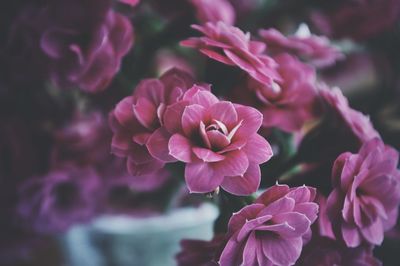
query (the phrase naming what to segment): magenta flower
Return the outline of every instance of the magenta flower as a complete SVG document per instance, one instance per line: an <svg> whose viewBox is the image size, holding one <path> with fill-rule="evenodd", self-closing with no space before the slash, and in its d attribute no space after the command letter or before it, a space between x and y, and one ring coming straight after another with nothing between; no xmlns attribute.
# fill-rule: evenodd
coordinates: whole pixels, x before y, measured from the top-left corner
<svg viewBox="0 0 400 266"><path fill-rule="evenodd" d="M262 114L253 108L240 105L235 105L227 101L220 101L206 88L195 86L185 93L183 100L169 107L165 114L165 127L173 136L164 135L165 139L157 143L168 143L168 147L159 145L154 149L160 159L168 160L169 155L177 160L186 163L185 172L185 179L190 192L205 193L213 191L220 186L231 194L242 195L253 193L258 189L260 181L260 171L259 164L266 162L272 157L272 151L270 145L264 138L257 134L262 122Z"/></svg>
<svg viewBox="0 0 400 266"><path fill-rule="evenodd" d="M228 231L229 239L221 255L220 262L220 266L253 265L283 265L281 266L293 265L299 257L303 246L303 238L308 238L311 232L310 225L317 219L318 205L313 202L316 193L315 189L304 186L290 189L287 185L274 185L266 191L252 204L245 207L231 217L228 227Z"/></svg>
<svg viewBox="0 0 400 266"><path fill-rule="evenodd" d="M53 132L54 143L55 141L52 152L52 162L56 164L68 162L73 162L83 166L100 166L110 159L110 150L109 143L111 139L111 132L107 125L107 119L99 112L94 112L87 114L77 113L69 122L62 127Z"/></svg>
<svg viewBox="0 0 400 266"><path fill-rule="evenodd" d="M217 22L221 21L229 25L233 25L235 21L235 11L234 9L228 0L189 0L194 5L196 12L196 16L199 21L203 23L210 22Z"/></svg>
<svg viewBox="0 0 400 266"><path fill-rule="evenodd" d="M315 70L311 67L302 63L295 58L287 54L282 54L274 58L278 64L278 72L282 78L282 81L277 83L274 93L271 93L270 89L259 83L251 80L248 83L248 88L256 93L257 101L256 105L263 115L263 126L267 128L276 127L288 132L292 132L301 129L304 123L315 117L317 102L316 77ZM243 91L238 94L241 95L248 93L241 88L237 88Z"/></svg>
<svg viewBox="0 0 400 266"><path fill-rule="evenodd" d="M267 30L260 30L259 34L261 38L266 44L269 52L274 54L287 53L297 56L303 60L317 67L326 67L332 65L338 60L343 59L344 55L336 48L332 46L327 38L322 36L312 35L309 31L306 25L301 25L296 34L286 37L280 32L272 28Z"/></svg>
<svg viewBox="0 0 400 266"><path fill-rule="evenodd" d="M29 7L23 11L17 23L19 31L27 27L36 38L34 47L40 47L40 51L35 51L43 56L37 64L45 64L47 75L55 84L62 87L77 86L88 92L97 92L106 88L119 70L122 58L131 48L133 41L133 35L131 23L127 18L111 10L111 1L99 0L81 1L75 0L69 1L63 0L61 1L49 1L41 7L33 8ZM16 37L20 33L15 32Z"/></svg>
<svg viewBox="0 0 400 266"><path fill-rule="evenodd" d="M328 214L332 222L334 231L338 239L343 239L345 243L348 247L356 247L364 242L379 245L383 242L384 232L394 226L396 222L400 200L400 173L397 167L399 156L397 152L393 148L384 145L381 140L376 138L365 143L357 154L347 152L340 155L335 162L332 171L332 181L334 189L330 194L327 201L327 208Z"/></svg>
<svg viewBox="0 0 400 266"><path fill-rule="evenodd" d="M357 266L379 266L383 264L373 256L373 247L364 245L354 248L349 248L334 240L323 237L315 237L310 243L305 246L299 259L296 263L296 266L306 266L315 265L326 266L330 265Z"/></svg>
<svg viewBox="0 0 400 266"><path fill-rule="evenodd" d="M147 79L142 81L135 89L132 95L127 97L120 101L110 115L110 124L114 134L112 140L112 151L115 155L128 159L127 163L129 171L133 176L148 174L162 168L166 161L174 161L174 158L165 154L164 161L159 160L156 156L152 156L152 150L157 149L157 140L163 137L167 133L162 125L164 124L164 113L168 105L175 103L183 95L184 91L193 84L192 78L186 73L176 69L172 69L160 77L160 79ZM148 143L150 138L153 140L150 145Z"/></svg>
<svg viewBox="0 0 400 266"><path fill-rule="evenodd" d="M202 53L211 58L225 64L238 67L247 73L253 78L261 83L271 86L276 81L280 81L281 79L275 68L276 68L276 64L272 58L263 54L266 45L261 42L253 41L250 40L250 34L242 32L240 29L226 24L222 22L216 23L206 23L204 26L196 25L191 26L205 35L206 36L190 38L181 42L181 45L198 49Z"/></svg>
<svg viewBox="0 0 400 266"><path fill-rule="evenodd" d="M74 224L88 222L97 212L97 199L100 189L100 179L96 172L91 168L78 168L72 165L64 165L53 170L44 176L31 178L21 185L19 193L20 195L20 202L18 208L18 214L36 230L43 233L50 233L64 231Z"/></svg>

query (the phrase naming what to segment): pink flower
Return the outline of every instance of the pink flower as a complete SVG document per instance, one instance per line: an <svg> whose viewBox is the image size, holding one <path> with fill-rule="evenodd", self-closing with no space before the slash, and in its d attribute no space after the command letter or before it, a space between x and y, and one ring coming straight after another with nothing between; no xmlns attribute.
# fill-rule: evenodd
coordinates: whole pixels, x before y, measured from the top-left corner
<svg viewBox="0 0 400 266"><path fill-rule="evenodd" d="M119 157L128 158L127 164L129 171L132 175L139 175L148 174L162 168L165 162L158 159L151 154L152 147L147 146L150 138L157 139L167 133L163 127L161 127L164 123L164 113L168 105L175 103L182 96L183 92L193 84L192 77L186 73L176 69L172 69L160 77L160 79L147 79L142 81L135 89L132 95L127 97L120 101L110 115L110 124L114 134L112 141L112 152ZM171 161L172 157L165 156Z"/></svg>
<svg viewBox="0 0 400 266"><path fill-rule="evenodd" d="M316 191L312 188L304 186L290 189L287 185L274 185L266 191L252 204L245 207L231 217L228 227L228 231L229 239L221 255L220 262L220 266L253 265L283 265L281 266L293 265L299 257L303 246L303 238L308 238L311 232L310 225L317 219L318 207L316 203L312 202L315 196Z"/></svg>
<svg viewBox="0 0 400 266"><path fill-rule="evenodd" d="M254 106L263 113L263 126L267 128L276 127L288 132L292 132L301 129L305 122L315 117L316 108L318 103L316 85L316 77L315 70L311 67L302 63L295 58L287 54L281 54L274 58L278 65L278 72L283 80L276 83L272 90L264 85L250 78L245 86L237 86L234 91L234 99L239 102ZM247 85L248 91L243 88ZM248 90L253 92L249 94Z"/></svg>
<svg viewBox="0 0 400 266"><path fill-rule="evenodd" d="M286 37L280 32L272 28L267 30L260 30L259 34L261 38L266 44L269 52L274 54L285 53L289 53L295 55L317 67L324 67L332 65L338 60L343 59L344 55L336 48L332 46L327 38L322 36L312 35L309 31L306 25L301 25L296 33L296 34Z"/></svg>
<svg viewBox="0 0 400 266"><path fill-rule="evenodd" d="M185 179L190 192L203 193L211 192L220 186L231 194L242 195L253 193L258 189L260 181L260 171L259 164L266 162L272 157L272 151L270 145L264 138L257 134L262 122L262 114L253 108L240 105L235 105L227 101L220 101L206 88L195 86L185 93L183 100L167 108L165 115L165 127L173 136L165 135L165 139L159 143L169 143L163 148L159 145L153 150L159 154L158 158L167 160L170 155L176 160L186 163L185 172Z"/></svg>
<svg viewBox="0 0 400 266"><path fill-rule="evenodd" d="M358 139L360 144L361 144L376 137L380 137L378 132L374 129L368 117L350 107L347 98L344 96L339 88L328 89L323 87L320 91L323 100L338 118L343 121L346 125Z"/></svg>
<svg viewBox="0 0 400 266"><path fill-rule="evenodd" d="M231 4L226 0L189 0L194 6L196 10L196 16L200 22L204 23L209 22L216 22L220 21L224 22L229 25L233 25L235 21L235 11Z"/></svg>
<svg viewBox="0 0 400 266"><path fill-rule="evenodd" d="M116 0L127 5L133 6L132 7L137 5L138 3L139 5L140 0Z"/></svg>
<svg viewBox="0 0 400 266"><path fill-rule="evenodd" d="M37 49L30 53L41 55L39 59L34 62L33 68L44 68L45 75L54 83L61 87L77 86L87 92L97 92L105 89L119 70L122 58L127 54L133 43L133 32L131 23L127 18L111 10L111 1L105 0L90 0L86 1L72 0L62 0L60 1L48 1L42 6L23 9L16 23L13 38L18 39L19 34L26 31L33 35L28 44L22 43L22 47L29 46L25 49Z"/></svg>
<svg viewBox="0 0 400 266"><path fill-rule="evenodd" d="M345 243L348 247L356 247L364 242L379 245L382 243L385 231L393 227L396 222L398 209L400 202L400 173L397 167L399 156L397 152L392 148L385 145L380 139L376 138L364 144L358 153L354 154L347 152L340 155L335 161L332 172L332 181L334 189L330 194L327 201L327 208L328 214L332 222L334 231L338 239L343 239Z"/></svg>
<svg viewBox="0 0 400 266"><path fill-rule="evenodd" d="M205 35L206 36L190 38L181 42L181 45L188 47L197 48L200 52L213 59L225 64L238 67L247 73L253 78L261 83L271 86L275 81L282 80L275 69L276 68L276 64L273 59L263 54L265 48L265 44L255 41L251 41L249 32L246 34L238 28L228 25L222 22L216 23L206 23L204 26L196 25L191 26Z"/></svg>

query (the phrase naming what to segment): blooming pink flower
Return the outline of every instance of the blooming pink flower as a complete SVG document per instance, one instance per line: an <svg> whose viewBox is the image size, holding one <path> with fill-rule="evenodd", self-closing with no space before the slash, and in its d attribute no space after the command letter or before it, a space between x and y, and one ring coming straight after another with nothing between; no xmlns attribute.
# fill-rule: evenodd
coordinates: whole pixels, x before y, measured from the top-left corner
<svg viewBox="0 0 400 266"><path fill-rule="evenodd" d="M248 80L245 86L237 86L234 90L234 94L233 98L237 101L246 104L254 106L263 113L263 126L267 128L276 127L288 132L292 132L300 129L304 123L314 117L318 101L316 85L316 77L315 70L311 67L302 63L295 58L287 54L281 54L274 58L278 64L278 72L282 78L282 81L276 83L273 91L268 87L252 79ZM249 94L248 90L253 92ZM247 91L244 87L248 87Z"/></svg>
<svg viewBox="0 0 400 266"><path fill-rule="evenodd" d="M143 80L135 89L132 95L127 97L120 101L110 115L110 124L114 134L112 141L112 152L119 157L128 158L127 162L129 171L133 175L149 174L163 167L165 161L174 160L172 157L164 156L169 159L162 161L151 155L151 150L155 149L155 146L148 147L148 141L151 137L155 141L161 136L166 133L165 129L161 127L164 123L164 113L168 105L175 103L182 96L183 92L193 84L191 76L184 72L176 69L172 69L160 77L160 79L151 79ZM158 145L153 140L151 144Z"/></svg>
<svg viewBox="0 0 400 266"><path fill-rule="evenodd" d="M133 41L132 25L127 18L111 10L111 1L105 0L92 0L88 1L70 0L48 1L41 7L29 7L21 12L16 23L16 29L12 36L16 38L27 28L34 37L29 40L35 44L29 44L28 49L38 49L32 53L40 54L41 58L35 63L35 67L43 67L47 77L58 86L64 87L77 86L88 92L97 92L104 89L108 86L119 69L122 58L131 48Z"/></svg>
<svg viewBox="0 0 400 266"><path fill-rule="evenodd" d="M281 80L279 75L275 69L276 68L276 64L272 58L263 54L266 45L261 42L251 41L249 32L246 34L238 28L228 25L222 22L216 23L206 23L204 26L196 25L191 26L205 35L206 36L190 38L181 42L181 45L188 47L197 48L200 52L213 59L225 64L239 67L257 81L267 85L272 85L274 81Z"/></svg>
<svg viewBox="0 0 400 266"><path fill-rule="evenodd" d="M377 138L365 143L357 154L347 152L340 155L335 162L332 171L332 181L334 189L330 194L327 201L327 208L328 214L332 222L335 234L338 239L343 239L345 243L348 247L356 247L364 242L379 245L382 243L385 231L394 226L397 218L398 210L400 203L400 173L397 167L399 156L397 152L392 148L386 145L379 139Z"/></svg>
<svg viewBox="0 0 400 266"><path fill-rule="evenodd" d="M165 127L173 136L164 135L164 139L157 143L168 143L168 147L159 145L154 150L160 159L168 160L167 155L186 163L185 172L186 183L191 192L202 193L210 192L220 187L233 194L242 195L253 193L258 189L260 181L260 170L259 165L269 160L272 155L272 151L269 144L264 138L257 134L262 122L262 114L253 108L240 105L235 105L227 101L220 101L206 88L195 86L185 93L183 100L167 108L165 115Z"/></svg>
<svg viewBox="0 0 400 266"><path fill-rule="evenodd" d="M303 30L306 25L301 25L298 32L294 35L286 37L280 32L272 28L267 30L260 30L259 34L261 38L266 44L269 52L274 54L285 53L289 53L295 55L317 67L325 67L333 64L344 57L342 53L336 48L332 46L327 38L322 36L313 35L307 30L309 29Z"/></svg>
<svg viewBox="0 0 400 266"><path fill-rule="evenodd" d="M97 213L97 205L101 184L100 178L93 168L80 168L73 165L64 165L51 170L47 175L34 177L27 180L22 184L19 190L20 200L18 207L18 212L21 217L33 227L36 231L44 233L51 233L63 231L69 228L72 224L87 222Z"/></svg>
<svg viewBox="0 0 400 266"><path fill-rule="evenodd" d="M203 23L210 22L216 22L220 21L224 22L229 25L233 25L235 21L235 11L232 6L228 0L189 0L194 6L196 10L196 15L199 21Z"/></svg>
<svg viewBox="0 0 400 266"><path fill-rule="evenodd" d="M229 239L221 255L220 262L220 266L253 265L283 265L281 266L293 265L299 257L302 249L304 237L308 237L311 232L310 225L317 219L318 207L316 203L312 202L315 196L316 191L312 188L304 186L290 189L287 185L275 185L266 191L252 204L245 207L231 217L228 227L228 231Z"/></svg>

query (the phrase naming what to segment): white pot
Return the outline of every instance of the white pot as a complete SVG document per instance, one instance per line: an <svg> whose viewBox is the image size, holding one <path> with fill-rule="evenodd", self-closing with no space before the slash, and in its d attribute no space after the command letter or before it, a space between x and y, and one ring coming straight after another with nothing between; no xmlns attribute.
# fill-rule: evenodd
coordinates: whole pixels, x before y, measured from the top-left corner
<svg viewBox="0 0 400 266"><path fill-rule="evenodd" d="M197 208L185 208L177 209L165 215L143 218L137 218L130 216L103 216L98 218L89 225L79 225L72 228L60 238L67 262L67 265L72 266L170 266L176 265L175 258L175 254L180 250L179 241L185 238L211 240L213 233L213 224L218 215L218 211L216 207L210 204L204 204Z"/></svg>

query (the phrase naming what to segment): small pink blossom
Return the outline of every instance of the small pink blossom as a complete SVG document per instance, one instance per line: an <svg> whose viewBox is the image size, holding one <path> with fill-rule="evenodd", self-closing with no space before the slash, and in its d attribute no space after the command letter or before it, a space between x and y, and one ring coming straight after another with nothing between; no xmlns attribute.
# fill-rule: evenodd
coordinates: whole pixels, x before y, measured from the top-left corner
<svg viewBox="0 0 400 266"><path fill-rule="evenodd" d="M380 139L377 138L365 143L357 154L353 154L349 152L341 154L335 161L332 172L332 181L334 189L330 194L327 201L327 208L328 214L332 222L334 231L338 239L343 239L345 243L348 247L358 247L362 242L377 245L382 243L385 231L386 231L395 225L398 213L398 208L400 204L400 173L397 168L399 156L397 151L390 147L385 145Z"/></svg>
<svg viewBox="0 0 400 266"><path fill-rule="evenodd" d="M278 65L277 70L282 79L273 86L273 90L266 86L252 79L248 80L245 86L237 86L234 91L234 99L239 102L254 106L263 113L263 127L267 128L276 127L288 132L292 132L301 129L304 123L315 117L317 103L316 74L313 68L301 62L294 57L287 54L281 54L274 58ZM249 94L248 90L253 92ZM248 87L247 91L244 87Z"/></svg>
<svg viewBox="0 0 400 266"><path fill-rule="evenodd" d="M316 193L315 189L304 186L290 189L287 185L274 185L266 191L252 204L245 207L231 217L228 227L228 231L229 239L221 255L220 262L220 266L257 265L283 265L281 266L293 265L299 257L301 253L303 245L303 238L308 238L311 233L310 226L317 219L318 205L313 202Z"/></svg>
<svg viewBox="0 0 400 266"><path fill-rule="evenodd" d="M277 65L275 61L270 57L263 54L265 47L264 43L250 40L250 33L245 33L236 27L230 26L222 22L216 23L206 23L204 26L196 25L191 26L205 35L204 36L191 38L181 42L181 45L198 49L202 53L215 60L225 64L238 67L247 73L253 78L261 83L271 86L275 81L282 80L275 69Z"/></svg>
<svg viewBox="0 0 400 266"><path fill-rule="evenodd" d="M166 112L165 126L172 135L168 141L168 154L177 160L186 163L185 172L185 179L190 192L203 193L211 192L220 186L227 191L233 194L240 195L251 194L257 190L260 183L260 171L259 164L266 162L272 157L272 151L270 145L264 138L257 134L262 122L262 114L253 108L240 105L235 105L227 101L220 101L210 92L206 88L195 86L186 92L181 102L171 106Z"/></svg>
<svg viewBox="0 0 400 266"><path fill-rule="evenodd" d="M200 22L204 23L209 22L216 22L220 21L224 22L229 25L233 25L235 21L235 11L234 9L228 0L189 0L194 6L196 10L196 16Z"/></svg>
<svg viewBox="0 0 400 266"><path fill-rule="evenodd" d="M260 30L259 34L261 38L266 44L269 52L274 54L289 53L297 56L303 60L317 67L325 67L334 64L336 61L344 58L344 56L338 49L331 45L329 40L323 36L312 35L309 31L306 25L301 25L296 34L289 36L284 36L282 33L275 29Z"/></svg>
<svg viewBox="0 0 400 266"><path fill-rule="evenodd" d="M166 133L162 126L164 123L164 113L168 105L175 103L183 95L184 91L193 84L193 80L191 76L184 72L176 69L172 69L160 77L160 79L148 79L141 81L134 91L132 95L127 97L120 101L110 115L110 124L114 134L112 141L112 151L115 155L128 159L127 163L129 171L132 175L139 175L148 174L162 168L165 162L160 160L153 156L151 151L153 147L148 146L149 139L157 139Z"/></svg>

